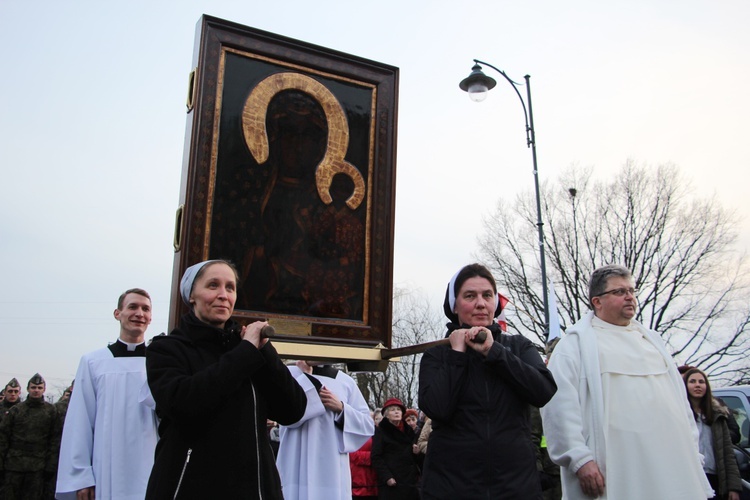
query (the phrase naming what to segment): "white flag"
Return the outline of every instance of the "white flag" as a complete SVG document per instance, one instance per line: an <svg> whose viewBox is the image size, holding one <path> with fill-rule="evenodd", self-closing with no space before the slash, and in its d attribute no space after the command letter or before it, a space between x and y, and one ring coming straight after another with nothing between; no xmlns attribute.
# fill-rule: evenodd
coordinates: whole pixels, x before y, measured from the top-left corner
<svg viewBox="0 0 750 500"><path fill-rule="evenodd" d="M552 281L549 279L548 286L549 327L548 332L547 345L556 338L561 337L561 330L557 308L556 297Z"/></svg>

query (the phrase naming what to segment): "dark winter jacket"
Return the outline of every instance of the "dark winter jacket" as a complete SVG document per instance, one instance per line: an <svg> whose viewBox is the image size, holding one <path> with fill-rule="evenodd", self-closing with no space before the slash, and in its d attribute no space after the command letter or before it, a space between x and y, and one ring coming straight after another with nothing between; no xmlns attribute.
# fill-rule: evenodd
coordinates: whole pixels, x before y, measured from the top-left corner
<svg viewBox="0 0 750 500"><path fill-rule="evenodd" d="M371 459L377 473L379 498L391 500L415 500L419 498L417 487L419 479L419 470L417 464L417 455L413 453L413 445L416 440L416 435L410 426L402 422L403 430L399 429L384 418L376 429L373 440ZM387 480L393 478L396 482L396 486L387 486Z"/></svg>
<svg viewBox="0 0 750 500"><path fill-rule="evenodd" d="M272 345L268 343L260 350L240 338L238 325L230 320L224 330L202 323L191 313L182 318L180 326L169 335L155 337L145 352L148 382L156 404L156 412L161 419L153 469L149 481L146 498L156 500L168 498L187 499L223 498L242 499L282 499L281 486L266 428L266 420L271 419L287 425L298 421L304 414L306 403L304 392L281 361Z"/></svg>
<svg viewBox="0 0 750 500"><path fill-rule="evenodd" d="M12 403L6 399L5 399L1 402L0 403L0 422L2 422L3 418L7 415L11 408L20 403L20 397L17 401Z"/></svg>
<svg viewBox="0 0 750 500"><path fill-rule="evenodd" d="M536 499L542 497L534 446L531 439L529 405L540 407L547 403L556 391L556 384L535 346L523 336L503 334L494 323L490 328L495 340L486 358L472 349L462 352L452 350L450 346L438 346L427 350L422 357L420 371L419 406L432 420L432 430L423 469L423 498L448 499Z"/></svg>
<svg viewBox="0 0 750 500"><path fill-rule="evenodd" d="M710 425L711 429L715 464L716 462L716 474L718 478L718 491L715 493L720 497L725 497L731 491L742 492L742 486L741 479L731 440L730 434L727 424L727 417L726 410L722 409L716 402L713 402L714 420Z"/></svg>
<svg viewBox="0 0 750 500"><path fill-rule="evenodd" d="M738 424L731 410L721 398L714 397L714 402L721 408L722 412L726 415L727 419L726 423L729 431L730 437L732 444L739 444L741 437L741 432Z"/></svg>
<svg viewBox="0 0 750 500"><path fill-rule="evenodd" d="M59 422L54 405L48 403L42 398L34 398L28 397L24 402L16 404L10 409L0 425L0 470L20 472L36 472L40 471L53 472L57 469L57 462L59 450Z"/></svg>

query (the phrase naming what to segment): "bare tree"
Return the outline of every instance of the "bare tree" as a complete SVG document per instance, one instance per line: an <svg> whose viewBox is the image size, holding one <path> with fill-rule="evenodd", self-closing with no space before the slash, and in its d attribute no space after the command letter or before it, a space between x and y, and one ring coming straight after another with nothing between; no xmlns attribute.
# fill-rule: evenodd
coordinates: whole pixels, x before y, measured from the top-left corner
<svg viewBox="0 0 750 500"><path fill-rule="evenodd" d="M423 343L442 338L444 331L444 324L424 293L412 290L396 289L393 298L392 347L403 347ZM417 407L419 365L422 354L401 357L399 361L389 363L386 373L356 373L359 386L372 408L379 407L388 397L398 397L408 407Z"/></svg>
<svg viewBox="0 0 750 500"><path fill-rule="evenodd" d="M595 268L608 264L621 264L632 270L638 290L639 311L636 319L660 333L678 362L700 366L719 382L729 383L747 378L748 371L745 352L750 345L748 330L750 320L748 268L744 256L736 247L736 216L713 199L700 199L690 196L689 187L675 166L667 164L651 169L628 161L614 178L600 182L591 181L592 169L569 167L554 184L545 183L542 189L542 205L548 273L556 292L559 316L563 329L577 320L588 310L588 278ZM501 199L494 214L486 220L487 232L479 238L479 258L487 263L506 288L519 314L509 317L509 326L541 343L545 341L538 245L536 237L536 206L530 192L518 197L512 206Z"/></svg>

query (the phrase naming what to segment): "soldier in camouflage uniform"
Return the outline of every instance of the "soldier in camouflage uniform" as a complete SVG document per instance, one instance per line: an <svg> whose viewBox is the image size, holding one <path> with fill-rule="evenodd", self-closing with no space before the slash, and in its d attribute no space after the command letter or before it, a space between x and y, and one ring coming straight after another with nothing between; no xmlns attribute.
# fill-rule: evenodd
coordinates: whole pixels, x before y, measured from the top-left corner
<svg viewBox="0 0 750 500"><path fill-rule="evenodd" d="M61 441L65 418L66 416L75 381L73 381L69 387L65 389L62 396L54 405L57 415L58 423L56 431L55 442L60 443ZM46 487L45 498L54 499L57 479L57 466L47 481Z"/></svg>
<svg viewBox="0 0 750 500"><path fill-rule="evenodd" d="M10 409L18 403L20 398L20 385L16 378L12 378L8 383L3 390L5 397L1 403L0 401L0 423L4 418Z"/></svg>
<svg viewBox="0 0 750 500"><path fill-rule="evenodd" d="M20 397L20 385L16 378L12 378L8 383L3 390L4 397L2 402L0 402L0 424L11 408L18 404ZM0 499L4 498L3 492L4 490L4 473L1 466L0 469Z"/></svg>
<svg viewBox="0 0 750 500"><path fill-rule="evenodd" d="M5 486L4 499L9 500L21 499L28 500L44 500L45 488L45 479L56 469L59 446L57 413L53 405L46 402L43 397L46 387L45 381L39 374L35 374L30 380L27 386L28 396L25 401L14 406L0 424L0 468L5 474Z"/></svg>
<svg viewBox="0 0 750 500"><path fill-rule="evenodd" d="M72 393L75 381L73 381L69 387L64 390L63 394L59 400L55 404L56 411L57 411L60 423L60 431L61 433L67 411Z"/></svg>

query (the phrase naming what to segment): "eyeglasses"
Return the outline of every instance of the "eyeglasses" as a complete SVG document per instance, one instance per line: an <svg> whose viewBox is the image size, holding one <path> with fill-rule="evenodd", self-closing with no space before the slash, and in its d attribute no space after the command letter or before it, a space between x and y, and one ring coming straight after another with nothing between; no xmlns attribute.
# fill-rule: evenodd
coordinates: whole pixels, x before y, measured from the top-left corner
<svg viewBox="0 0 750 500"><path fill-rule="evenodd" d="M638 290L634 288L618 288L603 292L595 296L600 296L608 294L611 294L615 296L620 297L624 296L628 294L635 296Z"/></svg>

